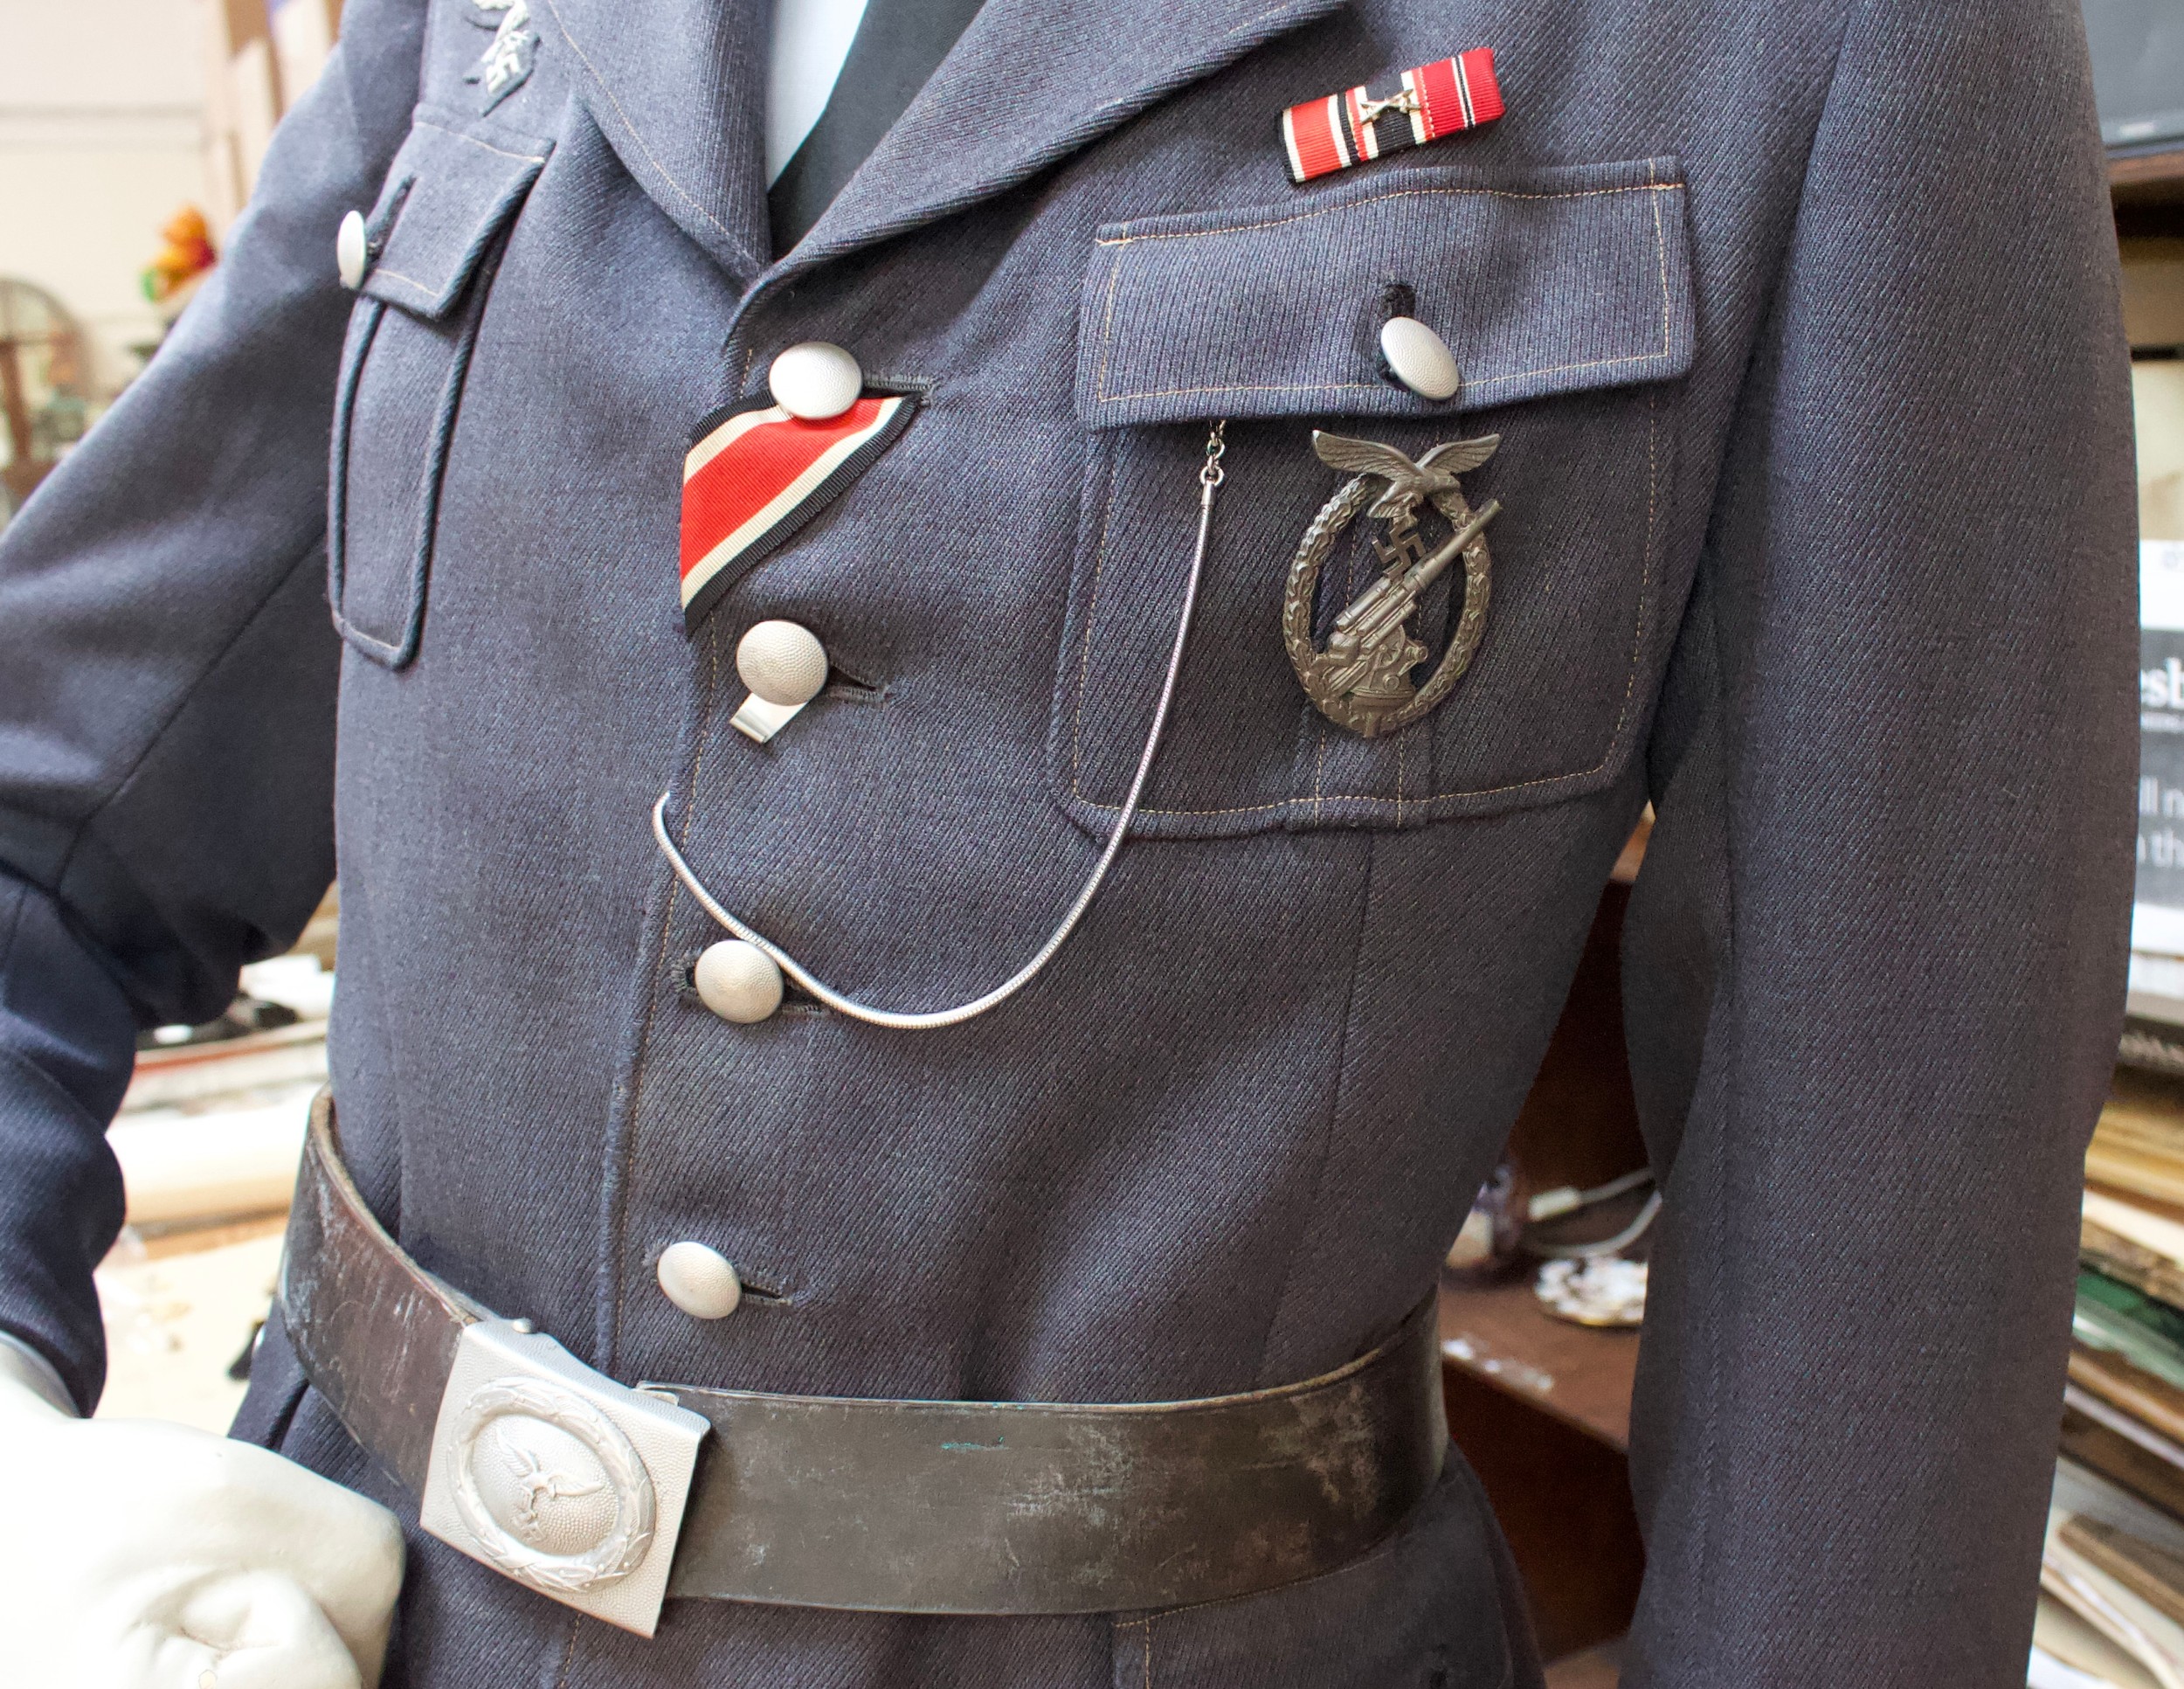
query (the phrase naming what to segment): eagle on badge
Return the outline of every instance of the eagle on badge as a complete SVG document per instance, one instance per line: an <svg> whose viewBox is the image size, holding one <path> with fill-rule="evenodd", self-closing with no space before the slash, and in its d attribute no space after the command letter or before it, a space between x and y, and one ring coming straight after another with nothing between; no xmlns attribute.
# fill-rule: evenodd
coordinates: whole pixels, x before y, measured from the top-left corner
<svg viewBox="0 0 2184 1689"><path fill-rule="evenodd" d="M1396 521L1413 516L1420 502L1451 494L1461 496L1460 475L1480 467L1491 458L1500 443L1498 434L1437 445L1415 461L1396 448L1372 440L1313 431L1313 450L1327 466L1355 474L1378 476L1387 482L1387 490L1366 513L1372 517Z"/></svg>

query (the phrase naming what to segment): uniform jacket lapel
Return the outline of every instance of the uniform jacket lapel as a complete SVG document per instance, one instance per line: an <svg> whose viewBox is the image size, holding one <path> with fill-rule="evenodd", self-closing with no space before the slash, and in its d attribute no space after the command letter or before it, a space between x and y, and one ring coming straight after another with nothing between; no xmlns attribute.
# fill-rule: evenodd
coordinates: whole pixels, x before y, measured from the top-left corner
<svg viewBox="0 0 2184 1689"><path fill-rule="evenodd" d="M1339 9L1345 0L987 0L948 57L813 228L797 254L798 266L902 232L1009 188L1119 125L1166 95L1228 65L1264 42Z"/></svg>
<svg viewBox="0 0 2184 1689"><path fill-rule="evenodd" d="M1343 0L989 0L945 60L796 252L798 267L925 224L1014 185L1191 82L1215 72L1273 38L1340 9ZM765 267L768 253L761 126L767 42L764 0L539 0L544 20L560 34L585 103L634 177L676 223L734 274L747 280Z"/></svg>

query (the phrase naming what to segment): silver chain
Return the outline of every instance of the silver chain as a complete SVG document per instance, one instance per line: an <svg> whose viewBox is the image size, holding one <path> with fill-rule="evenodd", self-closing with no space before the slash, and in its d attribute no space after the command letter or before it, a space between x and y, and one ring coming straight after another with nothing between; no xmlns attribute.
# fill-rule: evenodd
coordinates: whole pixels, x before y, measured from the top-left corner
<svg viewBox="0 0 2184 1689"><path fill-rule="evenodd" d="M1201 513L1171 649L1146 740L1115 827L1087 882L1049 938L1019 971L985 994L951 1008L917 1012L881 1009L860 1002L827 986L777 945L727 910L710 894L675 845L666 820L669 795L663 793L652 813L655 841L680 881L707 914L732 933L763 952L814 998L836 1012L868 1024L903 1030L933 1029L959 1024L996 1007L1031 982L1067 942L1089 908L1126 840L1160 747L1179 678L1206 557L1215 491L1223 483L1226 419L1212 426L1199 475L1202 485Z"/></svg>

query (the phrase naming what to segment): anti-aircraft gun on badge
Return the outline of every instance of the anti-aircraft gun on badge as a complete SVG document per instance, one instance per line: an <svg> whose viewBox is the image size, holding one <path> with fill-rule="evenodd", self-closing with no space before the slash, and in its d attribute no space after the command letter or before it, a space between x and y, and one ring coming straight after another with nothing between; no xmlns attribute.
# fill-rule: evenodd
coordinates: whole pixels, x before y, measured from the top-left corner
<svg viewBox="0 0 2184 1689"><path fill-rule="evenodd" d="M1337 615L1325 650L1297 649L1297 606L1289 609L1291 654L1308 694L1324 712L1368 737L1416 717L1411 708L1423 696L1408 677L1429 652L1407 629L1424 592L1478 539L1501 509L1498 500L1472 512L1463 495L1458 476L1485 463L1499 445L1498 435L1439 445L1414 461L1393 446L1315 431L1314 451L1330 467L1385 481L1386 488L1366 514L1388 522L1386 539L1375 545L1385 572ZM1464 613L1448 654L1427 689L1442 696L1468 661L1486 609L1483 553L1479 569L1468 571ZM1293 602L1308 571L1307 597L1334 535L1326 519L1346 497L1338 494L1302 547L1290 588ZM1427 501L1452 521L1455 532L1426 557L1417 533L1418 506ZM1354 518L1355 502L1350 502L1340 525Z"/></svg>

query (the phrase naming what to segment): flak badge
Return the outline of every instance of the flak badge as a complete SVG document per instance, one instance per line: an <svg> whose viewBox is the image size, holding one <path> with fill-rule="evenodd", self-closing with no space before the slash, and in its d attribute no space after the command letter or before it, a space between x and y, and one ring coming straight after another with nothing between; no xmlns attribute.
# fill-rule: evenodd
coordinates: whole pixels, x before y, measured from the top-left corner
<svg viewBox="0 0 2184 1689"><path fill-rule="evenodd" d="M822 421L798 419L767 398L756 398L712 413L698 425L684 461L681 537L681 599L686 629L693 631L732 585L782 545L857 479L902 433L918 403L914 394L867 390L845 413Z"/></svg>
<svg viewBox="0 0 2184 1689"><path fill-rule="evenodd" d="M1503 116L1504 107L1490 49L1481 48L1406 71L1383 83L1357 87L1289 107L1281 118L1282 136L1290 174L1298 183L1482 125Z"/></svg>
<svg viewBox="0 0 2184 1689"><path fill-rule="evenodd" d="M1388 445L1314 431L1313 449L1323 462L1354 475L1318 511L1299 545L1288 579L1282 619L1285 645L1299 681L1310 701L1328 719L1367 738L1400 730L1423 717L1448 697L1476 654L1488 613L1492 562L1484 530L1502 509L1497 501L1472 510L1458 477L1484 464L1499 446L1498 434L1437 445L1415 461ZM1372 549L1381 573L1336 616L1325 647L1316 644L1314 626L1321 573L1336 543L1362 511L1386 525ZM1413 631L1413 620L1427 590L1460 559L1463 566L1461 610L1442 654L1421 685L1412 675L1432 654ZM1420 518L1428 507L1448 526L1448 535L1430 546Z"/></svg>

